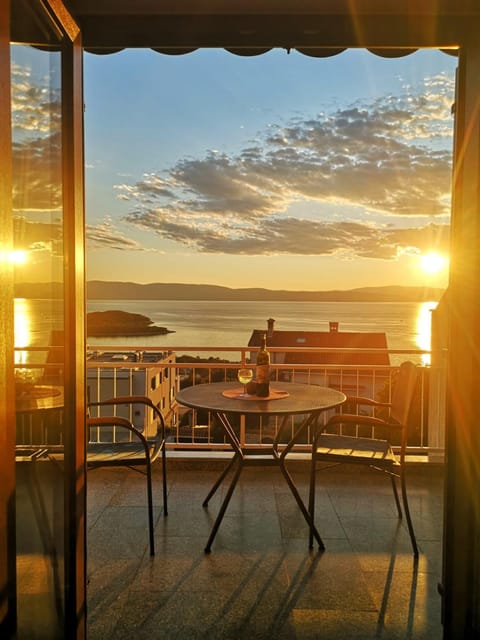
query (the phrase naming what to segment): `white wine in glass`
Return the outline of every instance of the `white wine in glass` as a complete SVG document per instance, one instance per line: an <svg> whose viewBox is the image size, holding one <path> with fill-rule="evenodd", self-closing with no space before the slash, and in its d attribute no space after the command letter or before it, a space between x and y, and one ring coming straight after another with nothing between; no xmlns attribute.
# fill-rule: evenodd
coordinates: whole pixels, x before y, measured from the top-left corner
<svg viewBox="0 0 480 640"><path fill-rule="evenodd" d="M252 381L253 377L253 370L248 368L242 368L238 370L237 377L239 381L244 387L244 391L243 396L248 396L247 389L247 385Z"/></svg>

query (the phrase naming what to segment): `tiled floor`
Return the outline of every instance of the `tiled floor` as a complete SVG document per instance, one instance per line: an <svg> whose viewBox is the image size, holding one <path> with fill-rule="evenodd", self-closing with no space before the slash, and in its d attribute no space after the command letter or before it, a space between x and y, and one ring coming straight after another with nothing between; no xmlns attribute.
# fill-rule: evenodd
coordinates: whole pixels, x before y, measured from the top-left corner
<svg viewBox="0 0 480 640"><path fill-rule="evenodd" d="M327 548L323 553L308 549L308 530L278 468L245 468L210 554L204 554L204 547L221 499L216 495L205 510L201 502L218 474L218 463L172 461L169 466L169 515L164 518L161 506L161 466L155 467L155 557L149 557L144 477L125 468L89 471L88 508L88 640L128 639L230 640L385 639L441 640L440 599L436 587L441 578L441 551L443 482L441 468L421 465L410 468L409 487L412 515L421 553L415 564L407 531L398 521L389 480L363 471L360 476L345 467L319 473L317 524ZM306 498L308 482L307 468L298 463L292 474L302 494Z"/></svg>

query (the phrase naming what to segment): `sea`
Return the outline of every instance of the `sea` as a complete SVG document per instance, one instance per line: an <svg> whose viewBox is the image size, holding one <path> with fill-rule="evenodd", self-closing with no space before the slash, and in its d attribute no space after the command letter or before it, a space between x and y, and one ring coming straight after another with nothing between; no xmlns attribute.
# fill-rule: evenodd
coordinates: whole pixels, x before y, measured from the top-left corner
<svg viewBox="0 0 480 640"><path fill-rule="evenodd" d="M266 330L269 317L275 320L275 328L281 330L329 331L329 322L339 322L339 331L386 332L388 349L397 350L429 350L430 344L431 310L436 308L437 302L293 302L166 300L88 300L87 312L95 311L118 310L141 314L150 318L154 324L167 328L172 334L132 338L87 338L88 349L94 349L98 346L156 347L170 349L180 346L197 355L200 348L218 346L238 348L246 346L254 329ZM16 347L48 346L50 329L61 327L62 302L48 300L28 299L17 299L15 306L15 325ZM421 354L412 354L412 359L420 362L424 361ZM239 354L219 353L223 358Z"/></svg>

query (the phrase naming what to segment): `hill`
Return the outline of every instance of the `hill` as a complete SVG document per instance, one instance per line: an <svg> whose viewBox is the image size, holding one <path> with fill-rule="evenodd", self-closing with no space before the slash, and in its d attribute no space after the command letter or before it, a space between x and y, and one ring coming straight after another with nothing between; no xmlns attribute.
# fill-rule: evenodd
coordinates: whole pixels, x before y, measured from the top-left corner
<svg viewBox="0 0 480 640"><path fill-rule="evenodd" d="M432 288L393 286L360 288L348 290L310 291L275 290L260 288L231 288L214 285L204 285L173 283L162 283L142 284L123 282L89 281L87 285L87 297L92 300L98 299L181 300L274 301L412 301L439 300L444 289Z"/></svg>
<svg viewBox="0 0 480 640"><path fill-rule="evenodd" d="M230 301L315 301L354 302L358 301L379 302L420 302L428 300L439 300L445 290L438 288L431 288L400 286L366 287L347 290L312 291L274 290L261 288L232 288L214 285L174 283L158 283L142 284L130 282L108 281L94 281L87 282L87 298L91 300L207 300ZM57 283L50 284L34 283L16 284L15 293L17 297L34 298L53 298L61 296L61 285Z"/></svg>

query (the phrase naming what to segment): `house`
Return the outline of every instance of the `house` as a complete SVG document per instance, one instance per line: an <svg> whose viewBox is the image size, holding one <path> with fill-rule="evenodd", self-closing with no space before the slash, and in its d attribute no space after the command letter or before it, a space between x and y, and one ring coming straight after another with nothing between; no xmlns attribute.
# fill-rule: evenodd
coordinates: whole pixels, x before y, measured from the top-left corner
<svg viewBox="0 0 480 640"><path fill-rule="evenodd" d="M305 348L305 351L275 351L271 353L271 363L276 364L314 364L363 365L390 365L386 334L382 332L349 332L339 331L339 322L329 322L329 331L275 330L275 320L270 318L267 322L267 330L254 329L248 344L249 347L260 347L262 336L266 334L268 348L278 349L284 347ZM331 351L311 351L318 348L328 349ZM253 361L256 353L251 353ZM356 351L339 351L348 349Z"/></svg>
<svg viewBox="0 0 480 640"><path fill-rule="evenodd" d="M341 365L342 371L330 367L313 372L307 368L304 373L295 372L295 380L300 382L307 378L311 381L318 379L318 383L341 389L345 392L365 395L378 392L384 385L388 374L382 375L381 370L376 378L372 388L372 368L364 369L366 375L362 375L362 368L366 365L378 367L388 367L390 363L386 334L382 332L348 332L340 331L338 322L329 322L329 331L275 330L275 319L269 318L266 330L254 329L247 346L252 347L260 347L262 336L266 335L267 348L271 351L271 363L291 365ZM257 351L252 351L250 355L251 362L255 362ZM283 371L281 377L289 376L287 369L286 375ZM281 348L296 349L282 351ZM348 372L348 366L352 367L351 373Z"/></svg>

